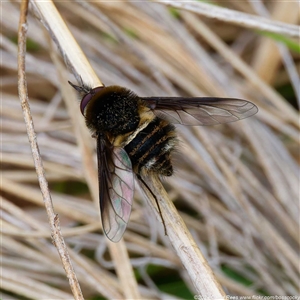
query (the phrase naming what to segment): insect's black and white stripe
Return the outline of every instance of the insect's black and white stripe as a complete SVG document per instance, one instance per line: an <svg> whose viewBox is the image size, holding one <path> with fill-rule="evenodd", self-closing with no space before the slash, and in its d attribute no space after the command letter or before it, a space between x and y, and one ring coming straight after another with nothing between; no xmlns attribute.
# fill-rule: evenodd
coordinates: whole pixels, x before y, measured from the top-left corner
<svg viewBox="0 0 300 300"><path fill-rule="evenodd" d="M146 173L157 172L162 175L167 176L172 176L173 170L170 158L170 154L176 144L176 137L174 133L174 126L167 121L156 116L152 121L147 124L147 126L140 130L130 142L124 148L130 157L133 167L136 173Z"/></svg>

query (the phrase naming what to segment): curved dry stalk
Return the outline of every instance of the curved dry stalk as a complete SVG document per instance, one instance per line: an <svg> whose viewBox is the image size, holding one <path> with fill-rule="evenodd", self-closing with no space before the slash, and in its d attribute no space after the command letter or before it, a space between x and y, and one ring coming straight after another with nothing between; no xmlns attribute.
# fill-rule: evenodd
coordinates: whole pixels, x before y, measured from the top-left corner
<svg viewBox="0 0 300 300"><path fill-rule="evenodd" d="M33 6L35 9L36 17L39 17L41 22L46 28L62 54L66 64L70 69L76 78L78 82L81 82L81 77L92 86L100 86L103 84L101 82L90 65L86 57L79 47L70 31L61 17L54 6L52 1L49 1L42 4L33 2ZM51 22L51 20L55 20L55 22Z"/></svg>
<svg viewBox="0 0 300 300"><path fill-rule="evenodd" d="M293 37L299 38L299 26L289 24L281 22L271 20L261 17L220 7L213 5L205 3L197 2L188 3L184 2L174 1L169 2L167 1L162 2L157 0L151 0L163 4L193 12L203 16L234 24L248 28L271 32L281 34L287 35Z"/></svg>
<svg viewBox="0 0 300 300"><path fill-rule="evenodd" d="M155 194L158 200L162 215L166 228L167 234L171 243L185 268L186 268L192 282L198 294L202 296L205 299L226 299L226 295L220 284L216 279L211 269L180 216L173 203L168 196L158 177L154 176L151 178L143 178ZM152 204L151 207L159 220L160 216L157 209L156 201L150 193L149 190L142 186L143 190L147 195L148 199L150 199Z"/></svg>
<svg viewBox="0 0 300 300"><path fill-rule="evenodd" d="M26 42L27 23L28 1L21 1L20 18L18 36L18 86L19 94L28 136L32 152L34 162L47 213L51 230L52 237L54 244L57 248L64 268L70 283L70 286L75 299L84 299L70 259L67 248L60 231L60 226L58 217L54 212L51 196L49 191L48 184L46 179L37 141L30 110L27 89L25 70Z"/></svg>

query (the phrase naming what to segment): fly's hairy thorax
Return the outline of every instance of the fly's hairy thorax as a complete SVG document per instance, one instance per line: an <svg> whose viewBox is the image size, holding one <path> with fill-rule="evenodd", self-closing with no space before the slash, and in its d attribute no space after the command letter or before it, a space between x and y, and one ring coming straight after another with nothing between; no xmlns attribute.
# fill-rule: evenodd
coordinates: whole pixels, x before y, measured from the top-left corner
<svg viewBox="0 0 300 300"><path fill-rule="evenodd" d="M94 132L106 135L111 144L115 147L123 147L129 156L132 164L133 171L137 174L149 175L151 173L156 173L166 176L171 176L173 172L170 155L177 141L175 131L175 127L165 120L155 116L152 110L136 95L129 90L123 88L111 86L101 90L89 103L85 111L86 123L89 128Z"/></svg>
<svg viewBox="0 0 300 300"><path fill-rule="evenodd" d="M138 109L139 103L141 101L139 97L129 90L119 87L111 86L105 88L97 94L97 97L93 97L86 108L85 117L87 126L93 131L102 133L112 138L119 136L117 135L127 134L133 131L138 127L140 120Z"/></svg>

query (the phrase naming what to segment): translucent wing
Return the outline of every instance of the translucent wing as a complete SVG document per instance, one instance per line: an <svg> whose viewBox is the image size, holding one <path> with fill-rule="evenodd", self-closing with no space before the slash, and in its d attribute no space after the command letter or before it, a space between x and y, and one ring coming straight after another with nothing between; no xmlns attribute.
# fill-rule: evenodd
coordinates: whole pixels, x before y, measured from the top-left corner
<svg viewBox="0 0 300 300"><path fill-rule="evenodd" d="M98 171L100 195L100 204L102 224L104 232L109 239L114 242L118 242L123 235L130 217L134 190L134 176L130 159L126 152L123 148L113 147L106 138L102 136L97 136Z"/></svg>
<svg viewBox="0 0 300 300"><path fill-rule="evenodd" d="M159 115L169 120L170 122L179 124L195 126L198 125L213 125L237 121L251 116L257 113L258 109L253 103L245 100L232 98L199 97L193 98L171 97L146 97L141 99L145 101L151 109L155 111Z"/></svg>

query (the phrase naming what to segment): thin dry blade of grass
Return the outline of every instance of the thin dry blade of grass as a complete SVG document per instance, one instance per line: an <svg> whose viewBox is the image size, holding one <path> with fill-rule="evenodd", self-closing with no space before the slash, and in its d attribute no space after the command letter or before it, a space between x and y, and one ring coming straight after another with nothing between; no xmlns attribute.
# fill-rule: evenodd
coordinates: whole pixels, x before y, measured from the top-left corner
<svg viewBox="0 0 300 300"><path fill-rule="evenodd" d="M167 1L163 3L171 6L194 12L203 16L213 18L222 21L224 21L242 26L249 28L272 32L287 35L298 38L299 36L299 30L298 26L275 21L253 15L251 15L224 8L209 4L205 3L194 2L190 3L183 3L179 1L175 1L169 2Z"/></svg>
<svg viewBox="0 0 300 300"><path fill-rule="evenodd" d="M27 24L28 1L22 1L20 12L20 18L18 34L18 90L26 126L35 166L48 217L53 241L58 250L64 268L69 281L71 289L75 299L83 299L80 287L72 266L65 243L61 234L59 220L57 216L55 215L49 190L47 181L45 177L44 171L38 145L36 141L36 136L33 125L33 119L32 119L29 105L29 101L27 93L27 85L25 73L26 40ZM32 283L33 284L28 283L36 288L36 284ZM26 280L22 279L22 282L26 284ZM4 273L8 275L9 271Z"/></svg>

